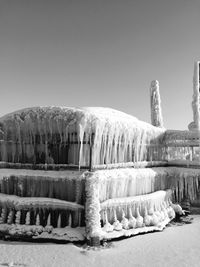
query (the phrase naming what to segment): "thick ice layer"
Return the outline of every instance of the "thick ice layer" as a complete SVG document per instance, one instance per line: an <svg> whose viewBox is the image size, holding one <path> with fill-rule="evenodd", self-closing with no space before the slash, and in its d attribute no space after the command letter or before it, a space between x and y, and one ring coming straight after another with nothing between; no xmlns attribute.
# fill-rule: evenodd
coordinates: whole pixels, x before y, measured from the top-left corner
<svg viewBox="0 0 200 267"><path fill-rule="evenodd" d="M128 230L134 228L140 228L153 226L158 227L160 223L164 222L168 223L172 219L175 217L175 213L171 214L171 208L168 201L171 197L171 190L166 191L158 191L153 193L134 197L110 199L101 204L101 218L103 226L103 231L112 232L113 230L120 231L123 229Z"/></svg>
<svg viewBox="0 0 200 267"><path fill-rule="evenodd" d="M101 210L105 210L111 208L119 208L124 209L122 208L127 208L128 205L132 206L135 205L140 206L140 212L142 209L142 215L144 215L144 204L148 204L149 208L150 207L152 203L152 207L153 206L160 204L164 201L169 201L167 200L171 199L172 194L171 190L168 190L164 191L160 190L153 193L130 197L118 198L109 199L101 203ZM134 215L136 215L136 210L135 213Z"/></svg>
<svg viewBox="0 0 200 267"><path fill-rule="evenodd" d="M147 159L147 153L146 146L151 142L158 143L159 136L162 136L164 129L159 129L147 123L140 121L134 117L125 113L108 108L92 108L42 107L36 107L22 110L6 115L0 119L0 154L0 161L19 162L42 163L70 163L89 166L90 150L90 144L93 143L92 164L101 164L123 162L141 161Z"/></svg>
<svg viewBox="0 0 200 267"><path fill-rule="evenodd" d="M192 200L196 198L199 189L200 179L200 170L190 169L185 168L167 167L160 167L156 168L151 168L137 169L129 168L123 169L103 170L94 172L93 177L99 181L99 196L100 202L110 199L115 198L119 198L131 196L137 196L154 192L160 190L173 189L173 194L174 200L180 202L184 197L188 197Z"/></svg>
<svg viewBox="0 0 200 267"><path fill-rule="evenodd" d="M109 199L116 198L120 198L130 196L136 196L154 192L158 190L163 190L168 189L167 184L167 180L168 181L166 168L141 168L137 169L131 168L124 169L117 169L96 171L94 174L99 180L100 202Z"/></svg>
<svg viewBox="0 0 200 267"><path fill-rule="evenodd" d="M174 193L174 200L178 202L180 202L186 197L190 199L191 200L193 200L197 198L200 187L200 170L198 169L179 168L173 167L175 168L170 167L168 171L168 174L171 179L171 188L173 189Z"/></svg>
<svg viewBox="0 0 200 267"><path fill-rule="evenodd" d="M9 169L1 169L0 174L0 192L5 194L21 196L22 197L44 197L55 198L77 203L80 204L84 204L85 199L85 176L84 172L78 171L47 171L31 170Z"/></svg>
<svg viewBox="0 0 200 267"><path fill-rule="evenodd" d="M164 202L167 202L170 198L171 200L172 193L171 195L171 190L163 191L160 191L162 190L156 192L148 194L137 196L122 198L117 198L109 199L101 203L101 215L103 219L103 221L105 221L104 216L104 211L106 211L108 218L109 221L112 222L114 221L114 217L113 214L115 210L117 217L121 222L122 218L122 210L128 219L130 215L130 210L128 209L131 209L131 214L136 217L137 215L136 209L138 208L141 215L144 217L146 207L149 212L149 209L160 209L160 205Z"/></svg>
<svg viewBox="0 0 200 267"><path fill-rule="evenodd" d="M35 209L39 208L42 209L47 209L52 208L50 209L74 210L78 210L78 209L82 210L85 208L82 205L72 202L65 201L56 199L39 197L41 198L33 197L20 197L13 195L9 195L0 193L0 203L1 207L7 207L11 209L21 210L22 209L31 209L31 208Z"/></svg>
<svg viewBox="0 0 200 267"><path fill-rule="evenodd" d="M66 225L74 227L81 226L84 220L84 206L71 202L56 199L46 198L37 198L33 197L29 198L25 197L22 198L17 196L10 195L0 194L0 224L4 223L13 224L39 225L48 226L65 227Z"/></svg>
<svg viewBox="0 0 200 267"><path fill-rule="evenodd" d="M84 241L85 239L85 227L80 227L72 228L68 226L64 228L58 228L48 227L50 226L45 227L33 225L28 225L4 224L0 224L0 232L8 237L14 238L18 238L22 237L37 239L45 239L43 240L50 239L75 242L73 241Z"/></svg>

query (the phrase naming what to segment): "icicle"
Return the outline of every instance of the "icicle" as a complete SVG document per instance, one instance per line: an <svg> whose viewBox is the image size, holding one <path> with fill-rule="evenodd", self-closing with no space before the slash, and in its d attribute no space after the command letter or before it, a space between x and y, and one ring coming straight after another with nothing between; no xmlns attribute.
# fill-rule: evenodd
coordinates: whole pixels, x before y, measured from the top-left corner
<svg viewBox="0 0 200 267"><path fill-rule="evenodd" d="M122 221L121 222L123 229L128 230L129 228L129 220L125 217L125 213L123 209L122 211Z"/></svg>
<svg viewBox="0 0 200 267"><path fill-rule="evenodd" d="M157 202L157 206L154 202L154 214L153 215L157 217L159 223L160 222L162 221L162 215L158 206L159 206Z"/></svg>
<svg viewBox="0 0 200 267"><path fill-rule="evenodd" d="M137 216L136 219L136 227L139 228L143 227L143 218L140 214L139 212L139 208L137 206L136 211Z"/></svg>
<svg viewBox="0 0 200 267"><path fill-rule="evenodd" d="M61 228L61 215L60 212L57 220L57 228Z"/></svg>
<svg viewBox="0 0 200 267"><path fill-rule="evenodd" d="M26 214L26 218L25 223L26 225L30 225L30 213L29 210Z"/></svg>
<svg viewBox="0 0 200 267"><path fill-rule="evenodd" d="M7 208L5 207L3 208L2 208L0 220L0 223L5 223L7 218Z"/></svg>
<svg viewBox="0 0 200 267"><path fill-rule="evenodd" d="M152 218L150 218L152 217L148 215L147 211L147 207L145 206L144 218L144 222L145 226L150 226Z"/></svg>
<svg viewBox="0 0 200 267"><path fill-rule="evenodd" d="M51 226L51 214L50 211L47 219L47 226Z"/></svg>
<svg viewBox="0 0 200 267"><path fill-rule="evenodd" d="M123 230L122 229L122 224L117 220L116 209L113 209L114 215L114 221L113 226L114 230L119 231Z"/></svg>
<svg viewBox="0 0 200 267"><path fill-rule="evenodd" d="M128 209L129 211L129 228L135 228L136 226L136 220L134 216L133 218L131 206L130 205Z"/></svg>
<svg viewBox="0 0 200 267"><path fill-rule="evenodd" d="M159 207L160 205L159 209L160 208L159 210L160 214L160 220L161 222L165 220L165 216L164 212L162 208L162 206L160 203Z"/></svg>
<svg viewBox="0 0 200 267"><path fill-rule="evenodd" d="M161 202L161 207L162 211L164 214L164 220L168 219L169 217L168 218L168 214L165 204L165 202L163 202L162 204Z"/></svg>
<svg viewBox="0 0 200 267"><path fill-rule="evenodd" d="M69 217L68 221L69 219L68 223L68 226L71 227L72 225L72 217L70 212Z"/></svg>
<svg viewBox="0 0 200 267"><path fill-rule="evenodd" d="M76 190L75 193L75 199L76 203L78 203L79 205L81 198L81 180L76 180L75 189Z"/></svg>
<svg viewBox="0 0 200 267"><path fill-rule="evenodd" d="M148 212L151 217L151 221L150 225L153 226L157 226L159 222L160 218L159 217L159 212L157 215L156 212L154 209L152 203L149 210L149 212Z"/></svg>
<svg viewBox="0 0 200 267"><path fill-rule="evenodd" d="M83 161L82 156L83 158L82 152L83 154L83 142L84 134L84 130L85 126L83 129L83 127L80 123L79 126L79 134L78 139L80 143L79 154L79 161L78 166L79 164L79 171L81 166L81 165Z"/></svg>
<svg viewBox="0 0 200 267"><path fill-rule="evenodd" d="M16 217L15 222L16 224L20 224L21 215L21 211L19 209L16 213Z"/></svg>
<svg viewBox="0 0 200 267"><path fill-rule="evenodd" d="M8 215L7 222L8 224L12 224L13 222L14 214L14 210L10 210L9 214Z"/></svg>
<svg viewBox="0 0 200 267"><path fill-rule="evenodd" d="M78 226L81 226L82 218L82 212L80 210L78 213Z"/></svg>
<svg viewBox="0 0 200 267"><path fill-rule="evenodd" d="M36 226L39 226L40 224L40 218L39 214L37 214L36 219Z"/></svg>
<svg viewBox="0 0 200 267"><path fill-rule="evenodd" d="M102 229L103 231L108 232L112 232L114 228L113 225L111 225L108 221L107 213L105 209L104 211L104 215L105 219L103 228Z"/></svg>

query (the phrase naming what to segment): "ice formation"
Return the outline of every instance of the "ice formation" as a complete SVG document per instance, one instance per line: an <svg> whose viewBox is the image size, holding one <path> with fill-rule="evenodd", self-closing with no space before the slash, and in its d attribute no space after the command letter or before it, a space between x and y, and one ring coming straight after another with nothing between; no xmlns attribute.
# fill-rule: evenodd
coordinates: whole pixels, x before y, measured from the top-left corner
<svg viewBox="0 0 200 267"><path fill-rule="evenodd" d="M169 211L174 210L173 209L169 201L171 193L170 191L158 191L151 194L142 195L134 197L125 198L119 199L110 199L104 202L101 206L101 217L103 225L102 232L99 229L99 233L104 239L105 237L108 239L124 235L128 236L155 230L159 230L163 229L168 222L175 217L175 211L172 215Z"/></svg>
<svg viewBox="0 0 200 267"><path fill-rule="evenodd" d="M163 127L163 120L161 106L161 100L159 90L159 82L157 80L153 80L151 83L150 92L151 110L151 121L152 125L159 127Z"/></svg>
<svg viewBox="0 0 200 267"><path fill-rule="evenodd" d="M3 116L0 121L0 233L16 236L30 236L34 238L53 238L65 240L82 240L86 238L96 244L101 240L133 235L153 231L160 231L175 217L175 213L183 215L183 211L179 205L171 202L180 202L186 198L191 201L197 199L200 187L200 171L194 168L200 166L199 123L199 63L195 63L193 104L194 122L190 126L190 131L164 130L158 81L152 81L151 86L151 120L153 125L143 122L132 116L109 108L98 108L38 107L25 109ZM67 171L66 168L75 168Z"/></svg>
<svg viewBox="0 0 200 267"><path fill-rule="evenodd" d="M84 206L74 203L56 199L46 198L42 198L30 197L32 198L23 197L23 198L12 195L7 195L0 193L0 206L1 212L0 219L0 223L17 224L35 225L50 226L58 227L59 228L67 226L77 227L81 226L81 218L83 215L84 210Z"/></svg>
<svg viewBox="0 0 200 267"><path fill-rule="evenodd" d="M193 115L193 122L188 125L189 130L200 130L200 83L200 75L199 70L200 70L199 66L200 62L198 61L196 61L194 65L194 69L193 84L193 99L192 103Z"/></svg>
<svg viewBox="0 0 200 267"><path fill-rule="evenodd" d="M130 168L122 169L104 170L96 171L93 175L99 182L99 196L100 202L110 199L117 198L122 198L132 196L136 196L150 193L155 192L159 190L165 190L171 188L173 191L174 200L181 202L184 197L187 196L192 200L196 199L199 188L200 182L200 174L198 169L170 167L158 167L156 168L142 168L138 169Z"/></svg>
<svg viewBox="0 0 200 267"><path fill-rule="evenodd" d="M147 147L150 142L158 143L164 131L139 120L132 116L109 108L81 108L37 107L35 108L25 109L5 116L0 119L0 160L5 162L26 163L66 164L73 164L81 166L88 166L90 163L90 145L92 144L93 148L92 161L92 165L141 161L147 159Z"/></svg>
<svg viewBox="0 0 200 267"><path fill-rule="evenodd" d="M54 198L71 202L76 202L77 204L84 205L85 177L85 173L78 171L71 171L67 170L63 171L49 171L31 170L9 169L1 169L0 174L0 192L5 194L31 198L33 197Z"/></svg>

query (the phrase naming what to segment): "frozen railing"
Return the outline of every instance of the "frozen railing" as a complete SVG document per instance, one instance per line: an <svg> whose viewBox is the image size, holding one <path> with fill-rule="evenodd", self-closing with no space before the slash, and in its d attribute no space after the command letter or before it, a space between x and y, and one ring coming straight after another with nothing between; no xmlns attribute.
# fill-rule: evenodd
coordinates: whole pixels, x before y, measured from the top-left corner
<svg viewBox="0 0 200 267"><path fill-rule="evenodd" d="M0 235L5 235L13 237L38 238L48 238L72 241L80 240L84 240L85 224L85 210L84 206L85 202L85 171L47 171L33 170L1 169L0 176Z"/></svg>
<svg viewBox="0 0 200 267"><path fill-rule="evenodd" d="M27 164L32 165L46 164L51 165L64 165L79 166L79 152L81 143L78 139L76 131L75 133L68 134L68 138L65 140L61 140L59 136L55 134L45 140L45 136L40 136L36 135L35 142L33 143L25 141L19 142L21 141L5 140L0 140L0 162L15 163ZM84 158L84 162L83 160L80 165L88 167L89 165L90 150L91 142L86 137L82 143L84 150L85 157ZM9 165L12 166L12 164Z"/></svg>
<svg viewBox="0 0 200 267"><path fill-rule="evenodd" d="M126 144L122 141L118 142L117 144L114 142L107 148L102 145L102 147L97 149L94 143L95 135L84 137L82 143L78 140L77 133L68 134L68 138L64 143L59 140L55 141L43 142L43 139L36 138L38 142L34 145L26 142L15 142L11 140L0 140L0 168L15 168L38 169L47 169L51 170L66 169L79 169L77 168L88 169L110 168L121 167L134 167L132 166L140 167L148 165L150 166L159 165L159 161L165 161L166 147L159 143L152 144L138 143ZM110 149L109 156L104 155L106 149ZM80 162L80 146L82 151L82 156ZM137 145L137 151L135 148ZM132 153L129 153L131 149ZM122 152L123 156L120 155ZM30 153L31 151L35 153Z"/></svg>
<svg viewBox="0 0 200 267"><path fill-rule="evenodd" d="M166 157L167 160L169 165L175 165L187 167L194 166L200 166L200 132L198 131L185 131L171 130L167 130L165 134L165 142L167 149L167 154L166 152L167 158Z"/></svg>
<svg viewBox="0 0 200 267"><path fill-rule="evenodd" d="M6 115L0 119L0 161L8 163L8 167L12 167L12 164L32 164L36 169L39 164L44 164L48 170L48 166L61 164L67 166L87 167L90 169L96 165L146 161L148 157L147 148L152 141L159 144L163 137L165 130L141 121L134 117L119 111L107 108L84 108L36 107L19 111Z"/></svg>
<svg viewBox="0 0 200 267"><path fill-rule="evenodd" d="M79 168L92 170L95 169L99 169L131 167L142 167L165 166L168 164L176 164L171 161L180 161L181 159L183 165L194 164L198 165L200 161L200 133L188 131L167 130L164 134L154 140L147 142L148 138L141 137L140 142L127 143L123 140L114 140L108 145L109 136L103 138L108 141L101 142L101 147L97 147L98 143L93 141L97 138L93 132L91 135L84 135L83 140L79 140L77 132L68 134L68 138L64 141L57 135L52 135L50 139L40 136L35 139L35 143L19 142L11 140L0 140L0 168L15 168L38 169L46 169L53 170Z"/></svg>
<svg viewBox="0 0 200 267"><path fill-rule="evenodd" d="M166 166L167 162L174 160L185 160L193 162L193 163L199 161L200 150L199 141L197 138L193 139L185 139L179 140L175 139L166 141L162 143L158 144L141 144L141 149L146 151L143 155L139 160L136 159L134 154L132 154L132 158L126 158L130 161L122 161L117 162L116 160L107 161L96 164L93 162L93 158L96 152L94 147L91 141L84 141L82 145L85 155L85 162L82 161L80 167L78 163L79 159L79 154L78 150L81 144L77 141L71 142L64 144L58 145L64 148L59 148L56 144L52 144L52 147L57 146L57 150L58 151L54 150L54 155L58 160L50 162L45 160L45 155L37 153L35 159L26 159L25 151L18 160L12 157L11 149L9 149L9 145L11 145L11 142L7 142L6 148L7 150L7 157L3 156L4 157L0 156L0 168L17 168L49 170L70 169L99 169L133 167L145 167L162 166ZM7 141L0 141L0 151L4 150L3 146L6 145L2 143ZM44 146L40 144L34 149L39 151L39 147ZM24 150L27 144L23 144ZM14 146L12 143L12 147Z"/></svg>

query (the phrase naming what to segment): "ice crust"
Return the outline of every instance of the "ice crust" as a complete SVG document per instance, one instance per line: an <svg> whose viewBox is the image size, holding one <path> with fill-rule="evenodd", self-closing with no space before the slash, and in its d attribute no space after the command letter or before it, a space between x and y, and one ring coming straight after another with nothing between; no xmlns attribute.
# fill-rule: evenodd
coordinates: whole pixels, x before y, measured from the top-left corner
<svg viewBox="0 0 200 267"><path fill-rule="evenodd" d="M0 170L1 193L19 196L18 197L0 194L1 214L1 224L21 223L40 225L49 229L50 222L54 223L54 228L62 228L63 224L68 227L79 227L84 225L83 220L84 215L82 211L85 203L86 223L86 235L88 239L98 236L110 239L106 233L102 234L101 220L107 230L124 228L120 235L129 235L163 228L170 220L163 217L169 207L164 193L155 191L171 189L173 193L173 200L180 202L184 197L188 197L192 200L196 198L199 189L200 179L199 170L170 167L154 168L130 168L141 163L148 163L153 161L167 163L166 156L169 151L167 145L182 145L187 138L189 148L190 140L198 142L195 133L175 131L167 131L163 128L155 127L132 116L109 108L93 108L37 107L22 110L9 114L0 118L0 161L15 163L25 163L50 165L61 164L72 164L80 166L94 166L93 172L66 172L22 170ZM156 221L153 214L157 212L161 218L161 224L155 223L151 229L141 224L140 230L131 230L127 228L130 208L132 213L138 220L143 216L153 216L151 220ZM95 170L99 165L106 168L110 165L115 169ZM150 193L154 194L151 200L146 200L142 196ZM155 209L151 215L145 215L145 209L150 214L152 204ZM172 157L178 154L172 149ZM63 215L63 210L71 212ZM185 152L190 151L186 146ZM53 201L52 197L59 200Z"/></svg>
<svg viewBox="0 0 200 267"><path fill-rule="evenodd" d="M93 154L92 161L93 165L122 162L128 162L145 160L147 156L146 146L152 141L156 143L163 134L164 130L141 121L132 116L116 110L108 108L94 107L77 108L57 107L35 107L21 110L4 116L0 120L1 157L1 161L18 162L36 162L36 143L37 145L37 153L41 155L43 152L44 161L48 164L57 163L52 150L56 148L49 149L49 144L53 144L58 143L61 163L69 163L81 165L85 165L89 164L89 148L88 143L93 143ZM64 158L63 153L61 149L71 142L75 144L69 152L69 159Z"/></svg>

